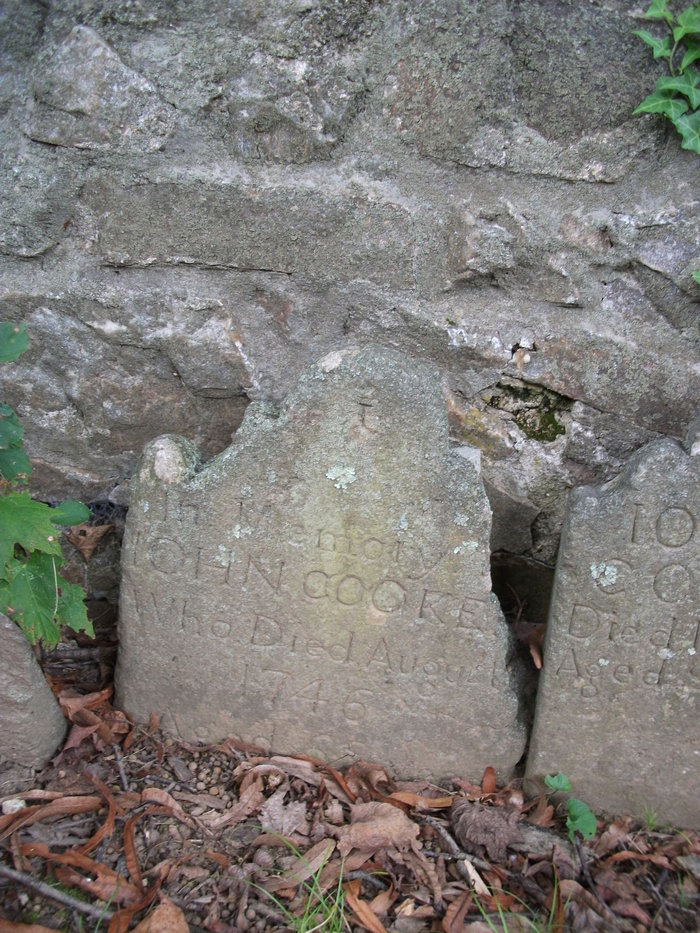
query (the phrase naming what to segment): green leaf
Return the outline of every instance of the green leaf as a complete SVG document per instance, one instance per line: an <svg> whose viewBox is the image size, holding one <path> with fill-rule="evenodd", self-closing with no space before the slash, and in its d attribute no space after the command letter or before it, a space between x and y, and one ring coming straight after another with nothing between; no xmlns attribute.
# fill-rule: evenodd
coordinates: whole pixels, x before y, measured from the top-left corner
<svg viewBox="0 0 700 933"><path fill-rule="evenodd" d="M569 836L572 842L574 841L574 833L577 831L586 838L594 838L597 827L597 821L595 815L589 807L582 801L576 798L572 798L567 801L568 818L567 816L567 827L569 832Z"/></svg>
<svg viewBox="0 0 700 933"><path fill-rule="evenodd" d="M32 644L42 639L47 648L54 648L59 639L59 627L55 620L58 600L56 563L58 559L46 554L34 553L25 563L13 562L19 567L8 584L0 584L0 608L9 617L18 623L25 635Z"/></svg>
<svg viewBox="0 0 700 933"><path fill-rule="evenodd" d="M692 109L697 109L700 105L700 88L696 86L700 80L700 74L694 69L690 68L684 74L672 77L663 77L658 79L657 84L657 92L661 94L674 91L683 95L689 99Z"/></svg>
<svg viewBox="0 0 700 933"><path fill-rule="evenodd" d="M21 442L24 432L15 412L10 406L0 402L0 449L5 449L18 446Z"/></svg>
<svg viewBox="0 0 700 933"><path fill-rule="evenodd" d="M664 115L674 121L688 110L688 105L686 101L680 98L673 96L673 92L663 92L657 91L650 95L633 111L633 115L646 112L654 114L659 113Z"/></svg>
<svg viewBox="0 0 700 933"><path fill-rule="evenodd" d="M681 148L692 151L700 155L700 110L697 110L689 114L684 114L673 120L674 125L682 138Z"/></svg>
<svg viewBox="0 0 700 933"><path fill-rule="evenodd" d="M28 492L12 491L0 497L0 525L2 532L0 539L0 572L7 561L13 559L15 544L19 544L26 552L39 551L49 554L60 556L61 552L57 532L51 521L52 509L46 504L33 500Z"/></svg>
<svg viewBox="0 0 700 933"><path fill-rule="evenodd" d="M58 618L59 624L64 625L75 631L84 631L90 636L94 636L93 627L87 616L87 611L85 603L86 594L81 586L67 582L59 575L59 591Z"/></svg>
<svg viewBox="0 0 700 933"><path fill-rule="evenodd" d="M692 275L696 282L700 285L700 268L699 270L693 271Z"/></svg>
<svg viewBox="0 0 700 933"><path fill-rule="evenodd" d="M32 468L30 461L24 452L20 447L14 447L6 450L0 450L0 474L7 480L12 482L23 481L30 475Z"/></svg>
<svg viewBox="0 0 700 933"><path fill-rule="evenodd" d="M9 322L0 322L0 363L10 362L16 360L21 354L25 352L29 344L29 338L24 323L16 324Z"/></svg>
<svg viewBox="0 0 700 933"><path fill-rule="evenodd" d="M688 7L679 14L677 18L677 25L673 30L673 37L676 44L682 40L686 35L700 35L700 4L693 7Z"/></svg>
<svg viewBox="0 0 700 933"><path fill-rule="evenodd" d="M51 555L34 552L26 561L12 560L5 565L7 572L5 581L0 582L0 610L19 624L29 641L33 644L42 639L47 648L54 648L60 637L60 626L65 625L76 631L86 631L89 636L94 634L92 624L88 619L84 601L86 594L80 586L66 581L57 570L61 559Z"/></svg>
<svg viewBox="0 0 700 933"><path fill-rule="evenodd" d="M670 38L669 36L659 39L645 30L636 30L632 33L639 37L652 48L654 59L665 58L670 59L672 50Z"/></svg>
<svg viewBox="0 0 700 933"><path fill-rule="evenodd" d="M560 772L555 775L547 775L544 779L546 786L550 788L553 792L569 792L571 789L571 783L567 776Z"/></svg>
<svg viewBox="0 0 700 933"><path fill-rule="evenodd" d="M651 19L663 19L670 23L672 21L673 17L672 13L667 10L668 0L652 0L651 4L644 14L644 18Z"/></svg>
<svg viewBox="0 0 700 933"><path fill-rule="evenodd" d="M79 524L88 521L90 517L90 510L81 502L74 500L67 500L52 509L51 520L54 525L66 525L70 526Z"/></svg>
<svg viewBox="0 0 700 933"><path fill-rule="evenodd" d="M700 41L690 40L686 40L684 43L686 50L680 65L680 70L685 71L691 64L700 59Z"/></svg>

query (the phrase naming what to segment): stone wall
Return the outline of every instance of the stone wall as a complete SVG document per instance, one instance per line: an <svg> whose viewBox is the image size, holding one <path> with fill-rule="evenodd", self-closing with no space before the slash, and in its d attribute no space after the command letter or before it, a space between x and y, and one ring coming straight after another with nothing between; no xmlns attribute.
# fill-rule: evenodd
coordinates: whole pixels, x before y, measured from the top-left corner
<svg viewBox="0 0 700 933"><path fill-rule="evenodd" d="M44 497L117 498L144 443L166 431L186 435L211 455L227 445L250 399L281 400L307 362L345 344L371 341L440 367L454 437L482 448L483 474L494 511L493 549L552 564L569 488L612 478L630 453L658 435L682 438L699 405L698 290L689 273L700 265L700 163L656 117L631 117L635 105L652 89L659 68L633 31L643 6L626 0L480 0L323 0L240 1L208 0L7 0L0 15L0 119L3 157L0 238L0 319L27 320L33 344L22 360L1 370L2 397L18 409L35 469L34 492Z"/></svg>

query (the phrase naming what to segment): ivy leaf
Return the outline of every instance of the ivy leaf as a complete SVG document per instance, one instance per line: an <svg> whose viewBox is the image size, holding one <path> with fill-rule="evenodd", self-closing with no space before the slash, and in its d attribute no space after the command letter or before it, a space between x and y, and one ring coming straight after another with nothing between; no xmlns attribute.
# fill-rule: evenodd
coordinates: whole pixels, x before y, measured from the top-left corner
<svg viewBox="0 0 700 933"><path fill-rule="evenodd" d="M54 568L59 559L47 554L33 553L25 563L13 561L13 573L9 582L0 584L0 608L10 618L17 622L27 638L32 644L41 639L48 648L54 648L59 639L59 628L54 620L58 602L58 594L56 585L58 578Z"/></svg>
<svg viewBox="0 0 700 933"><path fill-rule="evenodd" d="M673 17L672 13L667 10L668 0L652 0L652 2L647 10L644 14L644 18L651 19L663 19L669 23L672 21Z"/></svg>
<svg viewBox="0 0 700 933"><path fill-rule="evenodd" d="M74 631L84 631L90 636L94 636L93 627L87 616L87 609L84 601L86 594L81 586L66 581L59 575L59 597L57 619L60 625L65 625Z"/></svg>
<svg viewBox="0 0 700 933"><path fill-rule="evenodd" d="M633 112L633 115L646 112L651 114L658 113L663 114L674 122L688 110L688 103L684 100L673 96L673 92L663 92L657 90L646 98Z"/></svg>
<svg viewBox="0 0 700 933"><path fill-rule="evenodd" d="M669 35L660 40L645 30L636 30L632 33L639 37L652 48L654 59L665 58L670 59L672 49Z"/></svg>
<svg viewBox="0 0 700 933"><path fill-rule="evenodd" d="M20 447L14 447L4 450L0 449L0 474L7 480L12 482L23 481L28 477L32 469L30 461L24 452Z"/></svg>
<svg viewBox="0 0 700 933"><path fill-rule="evenodd" d="M682 138L681 148L692 151L700 155L700 109L688 114L684 114L673 120L674 125Z"/></svg>
<svg viewBox="0 0 700 933"><path fill-rule="evenodd" d="M584 837L589 839L594 837L597 829L597 821L595 815L589 807L582 801L576 798L572 798L567 801L568 814L566 823L569 833L569 838L574 842L574 835L576 831L580 832Z"/></svg>
<svg viewBox="0 0 700 933"><path fill-rule="evenodd" d="M52 509L46 504L33 500L28 492L20 492L12 491L0 497L0 525L2 532L0 539L0 575L4 574L5 563L13 559L15 544L19 544L26 552L39 551L52 555L62 556L57 533L51 521Z"/></svg>
<svg viewBox="0 0 700 933"><path fill-rule="evenodd" d="M682 40L686 35L700 35L700 4L687 8L680 13L677 18L677 25L673 30L673 37L676 44Z"/></svg>
<svg viewBox="0 0 700 933"><path fill-rule="evenodd" d="M661 93L674 91L681 94L688 98L691 106L694 110L700 107L700 87L697 86L700 79L700 75L695 69L689 68L684 74L673 77L663 77L658 79L657 84L657 92Z"/></svg>
<svg viewBox="0 0 700 933"><path fill-rule="evenodd" d="M11 447L16 446L21 442L24 432L15 412L10 406L0 402L0 449L7 449Z"/></svg>
<svg viewBox="0 0 700 933"><path fill-rule="evenodd" d="M88 521L90 517L90 510L81 502L74 500L66 500L53 508L51 514L51 520L54 525L64 525L73 526Z"/></svg>
<svg viewBox="0 0 700 933"><path fill-rule="evenodd" d="M547 787L554 792L569 792L571 789L571 784L569 778L561 772L555 775L549 775L545 776L544 780Z"/></svg>
<svg viewBox="0 0 700 933"><path fill-rule="evenodd" d="M10 362L15 360L28 349L29 339L25 324L16 324L9 322L0 322L0 363Z"/></svg>
<svg viewBox="0 0 700 933"><path fill-rule="evenodd" d="M700 41L690 40L686 40L685 43L686 51L681 62L680 69L681 71L685 71L691 64L700 59Z"/></svg>
<svg viewBox="0 0 700 933"><path fill-rule="evenodd" d="M89 636L94 634L92 625L88 619L84 600L85 594L80 586L67 582L57 571L59 559L51 555L35 552L25 561L12 560L8 568L9 581L0 583L0 610L17 623L32 645L41 639L47 649L55 647L60 637L60 626L65 625L76 631L86 631Z"/></svg>

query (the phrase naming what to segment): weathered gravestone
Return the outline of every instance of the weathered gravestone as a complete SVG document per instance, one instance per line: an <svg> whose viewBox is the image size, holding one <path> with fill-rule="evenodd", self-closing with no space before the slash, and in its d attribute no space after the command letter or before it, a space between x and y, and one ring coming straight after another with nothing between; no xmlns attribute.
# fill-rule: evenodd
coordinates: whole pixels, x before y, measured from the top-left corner
<svg viewBox="0 0 700 933"><path fill-rule="evenodd" d="M45 765L65 736L67 724L58 704L26 639L16 624L0 612L0 760L30 768L40 768Z"/></svg>
<svg viewBox="0 0 700 933"><path fill-rule="evenodd" d="M355 757L380 759L400 775L479 775L488 764L506 776L523 753L524 737L512 675L508 672L509 634L490 586L489 551L490 510L476 466L449 450L444 401L434 369L392 352L366 348L333 353L305 373L277 415L253 402L233 445L198 472L195 447L172 435L155 440L146 449L133 483L124 554L120 652L117 678L119 701L140 720L161 712L164 725L189 740L214 740L231 735L282 752L301 752L344 763Z"/></svg>
<svg viewBox="0 0 700 933"><path fill-rule="evenodd" d="M596 809L643 816L645 811L682 826L700 827L700 725L698 703L700 680L700 456L688 456L674 440L659 440L637 452L617 479L599 488L582 487L571 494L561 542L528 765L532 776L561 771L570 777L575 793Z"/></svg>

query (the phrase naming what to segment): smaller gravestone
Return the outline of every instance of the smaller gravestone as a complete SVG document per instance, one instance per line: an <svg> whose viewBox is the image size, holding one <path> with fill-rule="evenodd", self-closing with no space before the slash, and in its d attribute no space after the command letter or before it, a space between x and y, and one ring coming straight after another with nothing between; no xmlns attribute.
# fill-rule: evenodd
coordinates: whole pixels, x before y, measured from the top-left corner
<svg viewBox="0 0 700 933"><path fill-rule="evenodd" d="M45 765L65 736L67 725L56 700L26 639L16 624L0 613L0 759L30 768L40 768Z"/></svg>
<svg viewBox="0 0 700 933"><path fill-rule="evenodd" d="M690 456L673 440L659 440L637 452L617 479L599 488L583 487L572 492L562 534L527 771L532 776L561 771L569 776L575 793L595 809L616 813L650 814L678 825L700 828L700 736L698 703L700 678L700 456Z"/></svg>
<svg viewBox="0 0 700 933"><path fill-rule="evenodd" d="M449 449L445 404L435 369L396 353L367 347L333 353L307 371L278 413L252 403L232 446L199 471L195 448L182 438L162 437L148 445L134 479L124 547L120 647L117 681L119 703L141 720L161 712L164 726L188 740L219 740L229 735L282 752L309 753L343 765L358 757L380 760L400 775L480 777L488 764L507 777L522 754L525 741L513 676L508 669L511 639L489 580L490 509L476 465Z"/></svg>

